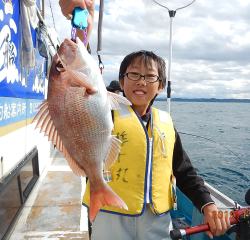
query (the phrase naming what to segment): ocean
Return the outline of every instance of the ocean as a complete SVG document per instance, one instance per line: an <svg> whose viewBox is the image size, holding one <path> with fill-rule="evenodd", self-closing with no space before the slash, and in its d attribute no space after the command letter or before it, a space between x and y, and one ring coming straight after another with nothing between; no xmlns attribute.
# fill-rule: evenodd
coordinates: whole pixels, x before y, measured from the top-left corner
<svg viewBox="0 0 250 240"><path fill-rule="evenodd" d="M250 187L250 103L244 103L210 102L182 102L172 101L170 113L175 127L179 133L182 141L183 146L198 174L208 183L229 197L243 206L247 206L245 199L245 193ZM167 110L167 105L165 101L155 101L153 106L165 111Z"/></svg>

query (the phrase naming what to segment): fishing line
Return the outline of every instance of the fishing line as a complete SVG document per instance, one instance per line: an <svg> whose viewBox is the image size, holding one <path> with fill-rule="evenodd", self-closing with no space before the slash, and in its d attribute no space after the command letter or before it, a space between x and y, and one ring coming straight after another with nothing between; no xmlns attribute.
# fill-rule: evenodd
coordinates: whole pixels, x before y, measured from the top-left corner
<svg viewBox="0 0 250 240"><path fill-rule="evenodd" d="M56 30L55 23L52 9L51 5L51 1L49 0L51 12L53 20L53 22L55 30ZM57 32L58 31L56 31L56 32Z"/></svg>
<svg viewBox="0 0 250 240"><path fill-rule="evenodd" d="M236 156L239 160L245 164L243 160L233 151L228 147L224 145L209 138L193 134L189 133L180 132L178 131L179 134L189 135L192 136L202 138L210 141L220 145L221 146L225 148L232 154Z"/></svg>
<svg viewBox="0 0 250 240"><path fill-rule="evenodd" d="M103 68L104 70L104 65L101 59L101 55L99 54L99 51L103 50L102 49L102 32L103 18L104 4L104 0L100 0L99 11L98 28L97 34L98 34L97 48L97 52L99 63L99 67L102 75Z"/></svg>
<svg viewBox="0 0 250 240"><path fill-rule="evenodd" d="M158 1L154 0L153 0L154 2L162 7L166 8L169 12L171 10L166 6L159 3L159 0ZM172 9L175 11L185 8L192 4L195 0L192 1L192 2L186 5L175 9L176 10Z"/></svg>
<svg viewBox="0 0 250 240"><path fill-rule="evenodd" d="M178 130L178 133L182 134L189 135L205 139L218 144L223 147L227 149L228 150L240 160L243 161L239 156L228 147L224 145L219 143L220 142L217 142L209 138L193 134L189 133L179 132Z"/></svg>
<svg viewBox="0 0 250 240"><path fill-rule="evenodd" d="M231 154L237 157L241 162L241 163L246 164L237 154L228 147L224 145L209 138L193 134L190 133L178 132L180 134L188 135L200 138L202 138L215 143L223 147L228 150ZM215 186L213 187L218 187L223 186L221 187L226 188L236 193L240 196L243 194L237 190L237 189L229 187L228 184L224 184L218 185L211 184ZM206 181L209 182L209 180ZM245 174L244 176L246 177Z"/></svg>

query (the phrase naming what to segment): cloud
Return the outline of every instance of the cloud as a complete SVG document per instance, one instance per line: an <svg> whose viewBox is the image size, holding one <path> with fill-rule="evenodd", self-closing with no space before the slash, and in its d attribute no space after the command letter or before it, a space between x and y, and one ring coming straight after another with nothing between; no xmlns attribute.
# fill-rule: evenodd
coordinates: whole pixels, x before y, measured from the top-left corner
<svg viewBox="0 0 250 240"><path fill-rule="evenodd" d="M212 0L208 1L200 0L194 2L191 6L177 11L176 15L173 21L173 36L172 69L171 76L173 97L198 98L250 98L250 65L249 61L250 49L250 4L249 0ZM164 58L168 64L169 58L169 43L170 19L167 10L155 4L150 0L127 0L126 2L118 0L110 0L104 2L104 10L102 40L102 49L99 53L105 65L103 76L106 86L111 81L118 78L119 65L124 57L133 51L144 49L152 51ZM61 14L59 3L51 1L55 24L60 41L71 37L71 23ZM93 57L98 61L96 53L97 39L98 10L96 11L94 24L90 42ZM45 20L48 26L54 27L49 2L45 1ZM179 0L183 4L191 1ZM99 1L95 3L98 9ZM158 0L165 3L168 1ZM161 95L165 95L164 91Z"/></svg>

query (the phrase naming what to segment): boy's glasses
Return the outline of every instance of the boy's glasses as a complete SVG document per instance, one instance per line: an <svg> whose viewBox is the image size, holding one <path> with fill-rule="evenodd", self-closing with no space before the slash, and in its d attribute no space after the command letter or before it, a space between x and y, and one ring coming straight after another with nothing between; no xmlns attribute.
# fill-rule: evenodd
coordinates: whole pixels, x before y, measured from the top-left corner
<svg viewBox="0 0 250 240"><path fill-rule="evenodd" d="M130 73L126 73L122 75L129 77L127 78L133 81L137 81L141 79L143 76L144 80L145 81L151 83L153 83L159 80L161 80L160 77L159 77L156 75L152 74L144 75L144 76L138 73L134 72L128 72Z"/></svg>

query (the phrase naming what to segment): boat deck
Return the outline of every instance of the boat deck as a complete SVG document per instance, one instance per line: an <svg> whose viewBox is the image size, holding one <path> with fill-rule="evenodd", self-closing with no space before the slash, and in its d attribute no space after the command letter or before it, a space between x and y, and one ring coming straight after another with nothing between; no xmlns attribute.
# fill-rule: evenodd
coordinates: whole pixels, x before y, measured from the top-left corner
<svg viewBox="0 0 250 240"><path fill-rule="evenodd" d="M47 165L40 177L26 202L21 214L13 231L10 236L9 240L24 240L28 239L33 240L45 239L62 240L76 240L78 239L89 240L88 233L88 226L87 211L85 207L82 207L81 202L82 196L86 186L86 179L76 176L69 167L66 160L58 150L55 150L56 152L55 156ZM231 211L231 207L233 206L233 201L215 189L211 185L206 184L210 191L213 199L220 210L224 211ZM201 215L198 209L194 209L190 204L189 212L182 212L192 217L192 224L195 226L203 223L203 215ZM192 240L208 239L203 232L192 236ZM219 239L234 239L233 236L228 237L224 236ZM183 203L187 209L187 202L189 201L184 199L182 205ZM181 205L179 202L178 206L180 209ZM180 195L177 199L181 200Z"/></svg>
<svg viewBox="0 0 250 240"><path fill-rule="evenodd" d="M62 154L57 151L54 157L44 170L31 194L26 202L21 215L9 239L12 240L19 240L30 239L34 240L39 239L48 239L59 240L66 239L71 240L80 239L87 240L89 239L88 234L87 213L86 208L81 206L82 192L85 188L85 178L81 178L75 175L71 170Z"/></svg>

